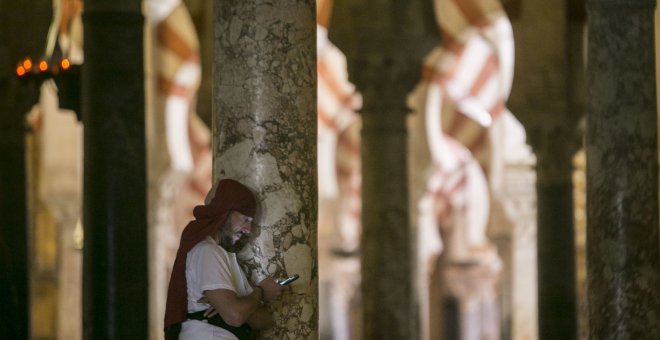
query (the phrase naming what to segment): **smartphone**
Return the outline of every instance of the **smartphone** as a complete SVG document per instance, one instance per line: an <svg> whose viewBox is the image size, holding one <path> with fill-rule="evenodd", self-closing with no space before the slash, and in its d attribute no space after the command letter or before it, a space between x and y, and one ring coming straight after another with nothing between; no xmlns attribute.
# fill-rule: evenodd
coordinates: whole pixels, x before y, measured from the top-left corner
<svg viewBox="0 0 660 340"><path fill-rule="evenodd" d="M299 278L299 274L295 274L290 277L283 279L281 279L277 280L277 283L281 285L287 285L291 283Z"/></svg>

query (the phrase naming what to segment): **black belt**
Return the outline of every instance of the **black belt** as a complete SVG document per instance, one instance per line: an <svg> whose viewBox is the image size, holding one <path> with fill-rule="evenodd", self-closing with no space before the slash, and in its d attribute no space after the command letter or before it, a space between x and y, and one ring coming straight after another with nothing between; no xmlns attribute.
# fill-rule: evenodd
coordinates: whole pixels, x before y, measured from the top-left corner
<svg viewBox="0 0 660 340"><path fill-rule="evenodd" d="M230 326L223 320L219 314L217 314L212 317L208 318L204 316L205 311L200 311L193 313L188 313L187 318L191 320L207 320L209 324L222 328L227 330L236 336L240 340L250 340L251 327L246 323L238 327Z"/></svg>

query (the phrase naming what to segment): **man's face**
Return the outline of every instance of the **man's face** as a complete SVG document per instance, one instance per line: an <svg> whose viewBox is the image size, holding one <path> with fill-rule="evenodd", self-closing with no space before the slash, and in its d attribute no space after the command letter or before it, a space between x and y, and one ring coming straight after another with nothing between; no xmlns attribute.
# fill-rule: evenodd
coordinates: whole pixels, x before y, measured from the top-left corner
<svg viewBox="0 0 660 340"><path fill-rule="evenodd" d="M233 252L238 252L246 245L249 240L253 218L244 215L235 211L231 211L225 223L222 227L219 234L220 244L226 251Z"/></svg>

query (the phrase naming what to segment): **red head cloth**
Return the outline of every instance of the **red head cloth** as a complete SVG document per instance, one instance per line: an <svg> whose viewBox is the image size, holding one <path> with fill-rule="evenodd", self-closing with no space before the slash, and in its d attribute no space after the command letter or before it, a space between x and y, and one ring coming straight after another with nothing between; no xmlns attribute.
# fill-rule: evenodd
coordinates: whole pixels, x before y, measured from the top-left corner
<svg viewBox="0 0 660 340"><path fill-rule="evenodd" d="M256 202L252 192L242 184L232 179L222 179L218 184L213 198L209 204L194 207L193 214L195 219L188 223L182 233L180 243L172 271L168 290L164 322L165 327L179 323L186 320L187 312L187 286L185 274L185 266L187 254L196 244L215 232L220 224L224 222L230 211L234 210L253 218L255 214Z"/></svg>

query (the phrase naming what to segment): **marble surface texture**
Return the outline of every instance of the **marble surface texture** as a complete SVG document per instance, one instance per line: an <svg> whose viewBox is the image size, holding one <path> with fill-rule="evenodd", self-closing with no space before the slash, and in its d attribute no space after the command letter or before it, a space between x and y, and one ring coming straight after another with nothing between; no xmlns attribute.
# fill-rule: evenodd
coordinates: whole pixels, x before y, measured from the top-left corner
<svg viewBox="0 0 660 340"><path fill-rule="evenodd" d="M316 132L316 34L314 1L286 0L271 3L264 1L223 0L214 2L215 58L214 63L214 115L213 122L214 182L221 178L235 178L250 187L258 198L259 207L255 221L257 227L255 240L239 256L249 278L256 283L267 276L282 277L298 273L301 278L291 285L292 291L270 305L276 325L260 336L275 339L317 339L318 301L317 255Z"/></svg>
<svg viewBox="0 0 660 340"><path fill-rule="evenodd" d="M589 1L588 90L588 115L586 147L587 155L587 274L590 339L645 339L657 337L660 332L660 261L658 226L658 165L655 72L653 13L655 2L643 0L626 2L608 1Z"/></svg>

